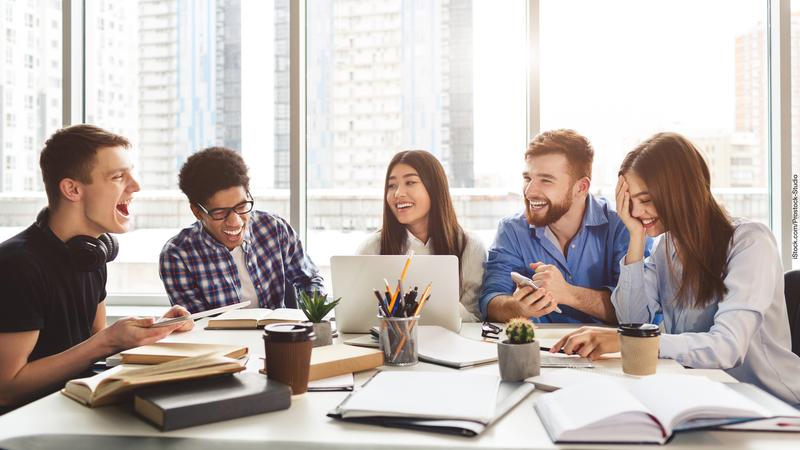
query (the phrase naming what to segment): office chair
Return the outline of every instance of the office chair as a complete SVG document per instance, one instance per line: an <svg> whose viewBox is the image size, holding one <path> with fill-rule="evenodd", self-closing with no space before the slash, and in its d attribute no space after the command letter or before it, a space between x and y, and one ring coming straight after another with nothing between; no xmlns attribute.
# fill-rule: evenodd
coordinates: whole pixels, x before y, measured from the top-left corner
<svg viewBox="0 0 800 450"><path fill-rule="evenodd" d="M784 290L786 303L791 335L792 351L796 354L800 355L800 270L794 270L784 273Z"/></svg>

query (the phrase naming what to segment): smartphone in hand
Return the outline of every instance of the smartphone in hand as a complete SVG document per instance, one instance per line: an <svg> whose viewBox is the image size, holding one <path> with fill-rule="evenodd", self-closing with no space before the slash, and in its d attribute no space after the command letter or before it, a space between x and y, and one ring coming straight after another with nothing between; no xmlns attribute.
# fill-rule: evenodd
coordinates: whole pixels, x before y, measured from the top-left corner
<svg viewBox="0 0 800 450"><path fill-rule="evenodd" d="M522 275L516 272L511 271L510 274L511 277L514 282L519 285L533 287L534 291L539 289L539 286L535 284L535 282L529 278Z"/></svg>
<svg viewBox="0 0 800 450"><path fill-rule="evenodd" d="M518 273L511 271L510 275L513 281L518 285L524 286L528 286L532 287L535 291L539 289L539 287L533 280ZM554 311L559 313L563 313L557 305Z"/></svg>

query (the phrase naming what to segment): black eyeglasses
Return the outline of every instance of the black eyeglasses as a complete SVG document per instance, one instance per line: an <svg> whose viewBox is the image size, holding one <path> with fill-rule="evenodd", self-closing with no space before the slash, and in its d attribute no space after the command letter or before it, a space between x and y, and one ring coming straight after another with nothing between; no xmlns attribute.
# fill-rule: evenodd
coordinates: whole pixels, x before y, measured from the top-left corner
<svg viewBox="0 0 800 450"><path fill-rule="evenodd" d="M214 220L218 221L227 219L230 214L234 212L240 215L245 215L252 211L254 205L254 201L248 191L247 196L248 200L240 203L232 207L224 208L216 208L209 210L199 203L195 203L203 212Z"/></svg>
<svg viewBox="0 0 800 450"><path fill-rule="evenodd" d="M499 334L503 332L502 328L487 321L484 321L481 327L481 336L484 338L495 339L499 339Z"/></svg>

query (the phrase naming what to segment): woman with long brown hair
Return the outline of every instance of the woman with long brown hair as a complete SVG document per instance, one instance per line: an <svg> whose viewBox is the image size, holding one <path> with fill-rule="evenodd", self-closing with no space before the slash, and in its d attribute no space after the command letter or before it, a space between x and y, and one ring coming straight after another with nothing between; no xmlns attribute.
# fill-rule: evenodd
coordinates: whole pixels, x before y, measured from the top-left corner
<svg viewBox="0 0 800 450"><path fill-rule="evenodd" d="M423 150L408 150L399 152L393 157L387 169L384 188L383 225L379 232L369 237L357 250L357 254L401 255L412 250L419 255L454 255L459 257L461 317L467 321L474 321L479 317L478 302L486 253L485 246L476 236L465 232L458 223L449 191L447 178L442 166L435 156Z"/></svg>
<svg viewBox="0 0 800 450"><path fill-rule="evenodd" d="M627 254L621 262L621 276L612 300L619 323L652 323L657 312L663 313L663 331L659 344L659 357L674 359L687 367L723 369L738 380L755 384L792 404L800 404L800 358L791 351L790 334L783 288L783 269L774 237L765 225L740 218L731 218L711 194L709 170L700 152L683 136L673 133L659 133L645 141L627 155L622 164L617 189L618 212L629 231L631 238ZM605 353L619 351L620 343L615 330L601 330L586 327L565 337L552 348L592 357ZM643 260L644 239L663 235L655 245L651 256Z"/></svg>

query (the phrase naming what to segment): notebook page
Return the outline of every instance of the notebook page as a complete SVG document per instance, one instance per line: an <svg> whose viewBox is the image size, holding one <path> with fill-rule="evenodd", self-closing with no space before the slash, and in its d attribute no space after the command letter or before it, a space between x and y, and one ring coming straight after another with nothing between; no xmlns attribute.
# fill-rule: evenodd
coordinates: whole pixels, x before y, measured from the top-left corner
<svg viewBox="0 0 800 450"><path fill-rule="evenodd" d="M211 319L212 320L259 320L268 317L272 310L263 308L249 308L245 309L240 309L228 311L218 316Z"/></svg>
<svg viewBox="0 0 800 450"><path fill-rule="evenodd" d="M650 410L636 398L621 384L607 380L597 380L567 387L541 397L537 400L536 409L542 416L542 420L554 429L556 439L572 440L588 442L593 441L618 441L628 439L635 434L639 436L636 440L656 442L664 438L662 429L651 416ZM629 436L616 436L618 430L626 424L632 426L624 432ZM642 438L649 435L649 439Z"/></svg>
<svg viewBox="0 0 800 450"><path fill-rule="evenodd" d="M500 379L497 375L477 373L455 372L383 371L377 374L342 405L342 414L344 418L378 416L454 419L472 420L483 423L488 423L494 415Z"/></svg>
<svg viewBox="0 0 800 450"><path fill-rule="evenodd" d="M743 396L723 384L701 376L674 374L657 374L640 379L630 386L630 391L652 410L654 414L670 432L679 424L688 420L700 418L769 417L770 413L767 409Z"/></svg>

